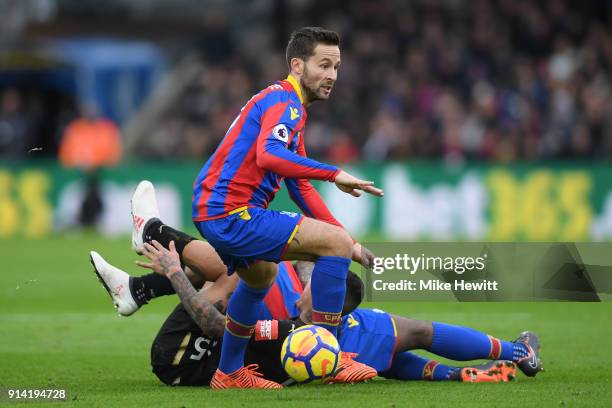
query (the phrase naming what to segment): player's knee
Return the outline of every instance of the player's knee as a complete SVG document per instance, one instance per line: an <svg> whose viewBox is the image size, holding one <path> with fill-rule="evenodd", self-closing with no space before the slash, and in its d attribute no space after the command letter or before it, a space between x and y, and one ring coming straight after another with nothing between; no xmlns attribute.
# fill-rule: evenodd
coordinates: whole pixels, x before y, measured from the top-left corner
<svg viewBox="0 0 612 408"><path fill-rule="evenodd" d="M329 255L347 258L352 258L353 242L350 236L342 229L338 228L332 233L332 237L327 242L327 244L331 253Z"/></svg>
<svg viewBox="0 0 612 408"><path fill-rule="evenodd" d="M248 286L255 289L263 289L268 288L272 286L275 280L275 275L271 275L261 276L255 277L250 276L242 279L246 284Z"/></svg>
<svg viewBox="0 0 612 408"><path fill-rule="evenodd" d="M411 326L412 335L418 344L418 348L430 348L433 336L433 328L432 323L428 321L418 320L414 320Z"/></svg>
<svg viewBox="0 0 612 408"><path fill-rule="evenodd" d="M272 286L274 284L277 274L276 270L272 271L270 271L264 274L261 281L262 281L262 285L267 288Z"/></svg>
<svg viewBox="0 0 612 408"><path fill-rule="evenodd" d="M242 280L250 287L261 289L270 287L274 283L277 273L277 267L274 263L262 262L248 268L237 268L236 271Z"/></svg>
<svg viewBox="0 0 612 408"><path fill-rule="evenodd" d="M431 322L407 318L399 316L393 316L397 326L399 344L400 350L427 349L431 346L431 342L433 331Z"/></svg>

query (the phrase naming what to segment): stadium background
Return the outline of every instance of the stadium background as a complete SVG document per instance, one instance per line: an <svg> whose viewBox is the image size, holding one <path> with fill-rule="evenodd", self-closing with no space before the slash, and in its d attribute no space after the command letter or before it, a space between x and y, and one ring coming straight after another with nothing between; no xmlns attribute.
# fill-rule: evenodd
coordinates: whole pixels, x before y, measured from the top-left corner
<svg viewBox="0 0 612 408"><path fill-rule="evenodd" d="M305 25L321 25L341 32L343 65L331 101L310 107L307 146L310 156L338 164L380 184L387 192L383 201L368 197L357 200L341 194L327 183L318 186L336 216L362 241L610 241L612 234L612 179L609 172L612 141L612 2L608 1L370 1L264 0L252 2L194 1L0 0L0 234L1 286L0 387L36 388L53 386L67 388L72 402L90 405L195 404L206 398L217 405L254 400L281 405L295 399L304 404L351 403L369 398L390 406L414 403L548 404L602 403L610 398L610 304L544 303L495 304L391 303L376 305L392 312L473 326L511 339L524 327L542 332L547 374L506 387L464 388L442 384L403 384L388 382L351 388L351 393L328 389L315 395L305 387L276 397L261 394L213 396L206 390L169 390L158 385L148 370L148 345L175 299L162 299L130 319L117 319L91 271L86 254L91 248L132 273L137 273L129 247L129 199L137 182L145 177L156 184L162 214L168 223L195 233L190 221L191 182L245 101L259 89L287 75L283 52L290 30ZM87 156L87 138L65 147L69 126L81 119L112 121L110 140L120 140L120 146ZM295 208L282 192L274 203L275 208Z"/></svg>

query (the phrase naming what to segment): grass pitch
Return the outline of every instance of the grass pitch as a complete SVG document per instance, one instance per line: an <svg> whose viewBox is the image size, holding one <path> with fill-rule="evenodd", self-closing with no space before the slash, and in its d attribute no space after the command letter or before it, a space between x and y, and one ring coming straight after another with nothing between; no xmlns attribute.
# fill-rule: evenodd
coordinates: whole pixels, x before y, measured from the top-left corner
<svg viewBox="0 0 612 408"><path fill-rule="evenodd" d="M610 406L612 402L612 340L612 303L382 303L365 305L412 317L470 326L505 339L514 339L521 330L535 330L541 337L545 372L533 379L520 375L517 382L506 384L477 384L406 382L383 380L350 386L301 386L278 391L250 391L240 390L213 392L207 388L172 388L162 385L150 371L149 362L150 345L160 325L177 301L176 297L159 298L132 317L122 318L117 316L107 295L95 278L88 260L88 250L95 249L111 262L133 274L141 273L133 263L136 257L130 250L128 239L110 240L86 233L32 241L26 240L0 241L0 404L8 403L7 388L34 389L57 388L66 390L69 398L64 402L28 401L26 406L122 406L214 407L235 406L278 407L291 405L312 407L357 406L363 407L444 406Z"/></svg>

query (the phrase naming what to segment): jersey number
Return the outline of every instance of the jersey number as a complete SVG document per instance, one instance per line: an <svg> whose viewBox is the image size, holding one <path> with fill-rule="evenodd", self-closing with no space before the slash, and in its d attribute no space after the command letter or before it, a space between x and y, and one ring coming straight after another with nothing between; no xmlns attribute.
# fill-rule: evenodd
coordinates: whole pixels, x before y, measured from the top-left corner
<svg viewBox="0 0 612 408"><path fill-rule="evenodd" d="M210 356L212 354L209 348L216 346L217 340L212 341L212 345L210 339L203 337L199 337L195 340L194 347L198 353L190 355L190 359L198 361L201 360L204 355Z"/></svg>

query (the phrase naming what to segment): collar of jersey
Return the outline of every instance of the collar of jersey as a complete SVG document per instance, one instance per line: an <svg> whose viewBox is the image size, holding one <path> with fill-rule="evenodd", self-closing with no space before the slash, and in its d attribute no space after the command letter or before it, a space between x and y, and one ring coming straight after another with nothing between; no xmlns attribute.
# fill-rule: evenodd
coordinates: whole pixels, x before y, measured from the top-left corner
<svg viewBox="0 0 612 408"><path fill-rule="evenodd" d="M288 75L286 79L293 87L295 91L299 98L301 104L303 105L304 101L302 95L301 88L298 82L292 75Z"/></svg>

